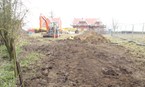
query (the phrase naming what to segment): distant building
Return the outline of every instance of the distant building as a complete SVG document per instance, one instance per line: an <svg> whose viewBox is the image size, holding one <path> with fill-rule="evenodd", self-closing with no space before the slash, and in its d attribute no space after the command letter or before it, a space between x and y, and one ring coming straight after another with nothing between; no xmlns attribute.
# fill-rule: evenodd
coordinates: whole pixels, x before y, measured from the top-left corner
<svg viewBox="0 0 145 87"><path fill-rule="evenodd" d="M72 26L73 26L73 28L81 29L85 30L83 29L90 30L98 30L96 29L100 30L104 30L104 29L106 26L101 23L103 22L101 22L95 18L74 18Z"/></svg>

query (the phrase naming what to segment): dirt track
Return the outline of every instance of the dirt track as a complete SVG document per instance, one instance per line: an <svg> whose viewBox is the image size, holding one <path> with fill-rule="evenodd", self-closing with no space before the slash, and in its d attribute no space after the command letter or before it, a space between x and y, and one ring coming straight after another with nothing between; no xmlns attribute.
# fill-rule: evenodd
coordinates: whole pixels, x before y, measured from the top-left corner
<svg viewBox="0 0 145 87"><path fill-rule="evenodd" d="M24 69L23 71L25 82L26 87L145 87L145 69L140 66L138 66L134 60L135 56L131 55L129 50L121 46L115 45L110 43L110 41L99 35L93 34L93 37L97 37L92 39L91 39L84 35L82 40L82 36L77 37L73 40L66 40L56 41L52 43L54 44L37 44L37 47L32 47L32 45L25 46L24 49L28 51L36 51L41 53L45 55L45 58L42 58L41 61L37 61L35 64L31 65L28 69ZM91 38L92 38L92 34L90 34ZM33 73L33 75L31 74L29 73ZM99 37L99 39L96 38Z"/></svg>

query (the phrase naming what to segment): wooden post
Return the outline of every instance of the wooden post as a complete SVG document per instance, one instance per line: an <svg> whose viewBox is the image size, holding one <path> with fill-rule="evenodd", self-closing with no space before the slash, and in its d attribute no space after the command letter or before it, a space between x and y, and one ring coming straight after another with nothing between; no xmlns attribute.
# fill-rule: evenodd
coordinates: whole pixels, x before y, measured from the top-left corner
<svg viewBox="0 0 145 87"><path fill-rule="evenodd" d="M16 61L16 63L18 74L20 83L20 87L24 87L23 79L21 70L20 65L18 61Z"/></svg>
<svg viewBox="0 0 145 87"><path fill-rule="evenodd" d="M19 77L20 85L20 87L24 87L24 84L23 83L21 71L19 62L17 61L16 52L14 39L9 40L11 41L10 46L10 51L11 49L10 56L13 60L14 64L14 70L15 76L17 79L17 75Z"/></svg>

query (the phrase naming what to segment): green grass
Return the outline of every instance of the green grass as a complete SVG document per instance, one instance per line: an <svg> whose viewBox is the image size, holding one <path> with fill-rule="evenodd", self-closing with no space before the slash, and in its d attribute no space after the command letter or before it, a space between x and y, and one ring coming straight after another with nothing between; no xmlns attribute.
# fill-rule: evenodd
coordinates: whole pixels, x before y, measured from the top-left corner
<svg viewBox="0 0 145 87"><path fill-rule="evenodd" d="M4 59L0 57L0 87L16 87L15 84L15 80L16 82L14 75L13 66L11 62L6 59ZM21 65L21 67L28 67L28 65L34 62L39 59L40 56L43 56L41 54L34 52L32 52L28 54L27 55L24 59L22 59L20 63ZM1 46L0 49L1 50L0 55L3 56L7 55L7 52L5 46ZM21 51L23 50L19 47L17 47L17 53L23 52Z"/></svg>
<svg viewBox="0 0 145 87"><path fill-rule="evenodd" d="M5 46L4 45L0 45L0 58L6 59L7 58L8 60L8 53Z"/></svg>
<svg viewBox="0 0 145 87"><path fill-rule="evenodd" d="M15 87L15 80L14 73L12 65L12 63L6 60L2 60L4 61L1 61L0 72L0 87Z"/></svg>
<svg viewBox="0 0 145 87"><path fill-rule="evenodd" d="M13 69L12 64L9 60L8 62L8 54L5 46L3 45L1 45L0 48L0 87L16 87L14 85L15 81L14 83L15 79L14 81L15 77L14 79L14 73Z"/></svg>
<svg viewBox="0 0 145 87"><path fill-rule="evenodd" d="M7 51L5 46L4 45L0 45L0 87L16 87L15 83L16 84L15 80L16 82L14 75L13 67L13 63L9 61L9 59ZM35 60L39 59L40 54L38 53L33 52L29 53L26 57L27 58L25 58L21 61L21 65L24 66L28 66L31 62L32 64L34 60L35 63ZM23 41L20 42L22 43L18 43L16 47L16 49L17 55L23 51L21 48L23 46L28 44L27 42Z"/></svg>
<svg viewBox="0 0 145 87"><path fill-rule="evenodd" d="M16 87L15 84L15 80L16 82L14 75L13 67L13 63L9 61L9 58L7 50L5 46L3 45L1 45L0 48L0 87ZM17 53L20 53L21 51L20 47L17 47L16 49Z"/></svg>

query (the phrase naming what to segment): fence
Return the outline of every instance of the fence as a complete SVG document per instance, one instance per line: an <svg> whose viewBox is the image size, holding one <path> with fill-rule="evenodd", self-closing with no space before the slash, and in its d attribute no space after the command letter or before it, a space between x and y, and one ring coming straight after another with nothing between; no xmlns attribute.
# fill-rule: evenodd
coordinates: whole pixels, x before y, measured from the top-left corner
<svg viewBox="0 0 145 87"><path fill-rule="evenodd" d="M113 33L109 33L114 37L115 37L130 41L131 42L133 42L140 45L145 45L145 24L119 24L116 29L113 29L115 30L111 32Z"/></svg>

